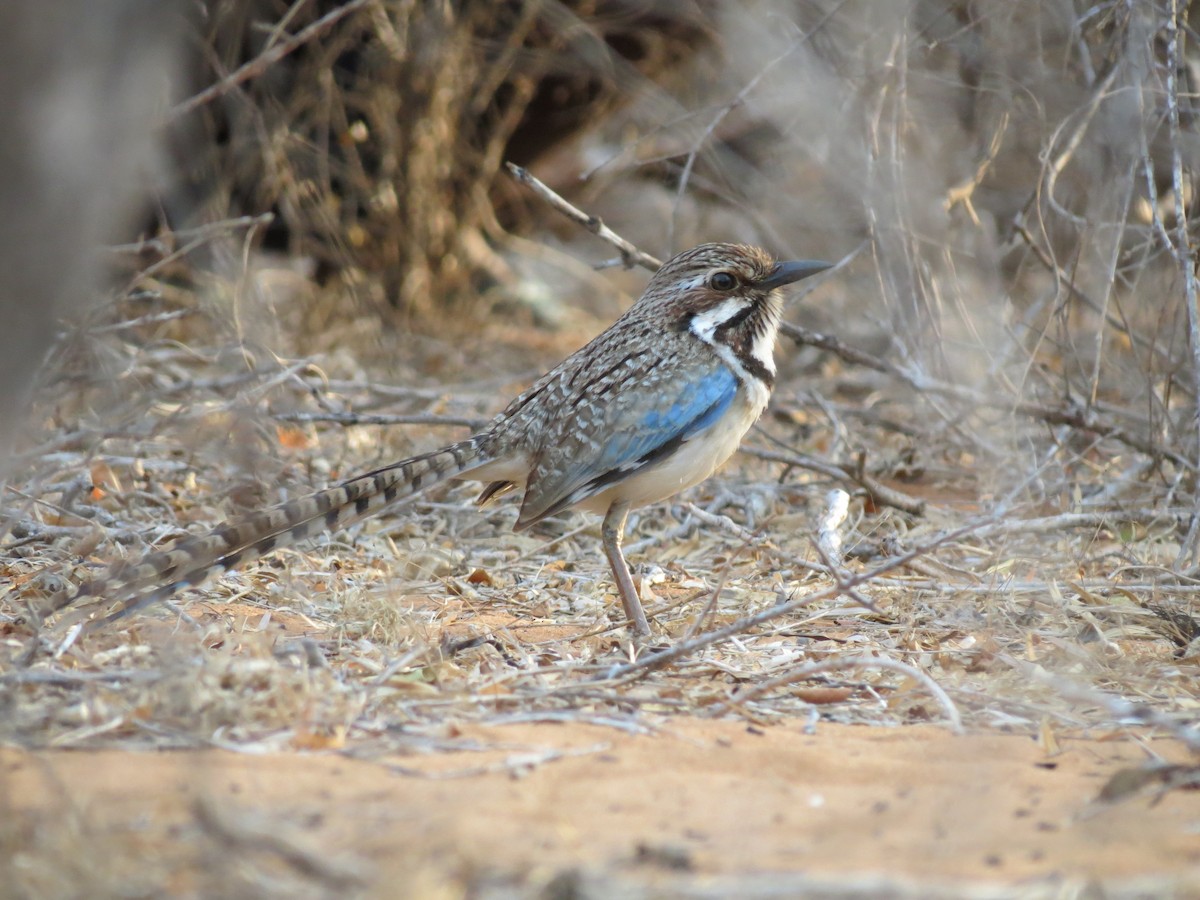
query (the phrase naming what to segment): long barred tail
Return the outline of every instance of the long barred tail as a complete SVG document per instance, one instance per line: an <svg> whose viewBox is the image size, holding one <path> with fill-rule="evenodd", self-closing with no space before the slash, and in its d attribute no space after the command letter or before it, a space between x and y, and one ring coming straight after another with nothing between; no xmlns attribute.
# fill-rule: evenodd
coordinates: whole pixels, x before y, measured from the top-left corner
<svg viewBox="0 0 1200 900"><path fill-rule="evenodd" d="M149 553L135 563L117 563L97 579L67 589L51 597L43 611L44 615L55 613L84 598L105 596L124 602L106 621L110 621L167 598L182 588L199 585L210 577L316 534L335 531L371 516L400 499L409 498L438 483L478 467L488 462L477 436L445 448L395 463L350 479L338 485L219 526L206 535L183 538L168 549Z"/></svg>

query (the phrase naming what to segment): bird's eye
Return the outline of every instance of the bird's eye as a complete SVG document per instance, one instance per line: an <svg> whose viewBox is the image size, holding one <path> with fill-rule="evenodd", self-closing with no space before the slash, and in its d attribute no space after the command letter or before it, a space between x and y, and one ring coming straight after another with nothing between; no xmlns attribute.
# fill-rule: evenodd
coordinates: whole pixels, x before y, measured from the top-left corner
<svg viewBox="0 0 1200 900"><path fill-rule="evenodd" d="M734 275L726 271L719 271L710 276L708 283L711 288L718 291L730 291L737 287L738 281Z"/></svg>

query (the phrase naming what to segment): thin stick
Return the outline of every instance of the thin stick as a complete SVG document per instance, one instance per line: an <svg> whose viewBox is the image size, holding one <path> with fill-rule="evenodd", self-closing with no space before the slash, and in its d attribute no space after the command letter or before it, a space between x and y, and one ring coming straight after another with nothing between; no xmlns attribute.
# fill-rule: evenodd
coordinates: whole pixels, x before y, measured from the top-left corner
<svg viewBox="0 0 1200 900"><path fill-rule="evenodd" d="M798 345L815 347L833 354L848 363L888 374L906 382L911 381L903 370L884 359L849 346L836 337L787 322L782 322L780 328L781 333L792 339Z"/></svg>
<svg viewBox="0 0 1200 900"><path fill-rule="evenodd" d="M650 271L656 271L663 265L660 260L642 251L606 226L599 217L589 215L571 204L530 173L524 168L509 162L505 166L515 179L528 187L558 212L617 249L626 267L640 266Z"/></svg>
<svg viewBox="0 0 1200 900"><path fill-rule="evenodd" d="M1065 698L1092 704L1104 710L1116 720L1133 720L1161 729L1183 743L1193 752L1200 752L1200 733L1193 723L1177 721L1147 704L1131 702L1104 692L1098 691L1049 673L1043 668L1005 653L999 653L998 658L1027 678L1046 685Z"/></svg>
<svg viewBox="0 0 1200 900"><path fill-rule="evenodd" d="M1101 437L1119 442L1156 459L1166 459L1190 471L1197 469L1198 463L1179 452L1121 428L1101 418L1094 408L1072 403L1059 408L1036 403L991 398L965 385L949 383L923 375L916 375L886 360L847 345L835 337L784 321L779 330L799 345L812 346L832 353L847 363L874 370L897 379L918 392L942 395L968 403L976 407L1008 411L1053 425L1063 425L1075 430L1090 431Z"/></svg>
<svg viewBox="0 0 1200 900"><path fill-rule="evenodd" d="M239 85L262 74L271 66L303 45L319 36L337 22L376 0L352 0L344 5L335 9L298 32L289 39L274 45L254 59L248 62L217 82L174 107L169 114L170 119L179 118L223 95Z"/></svg>
<svg viewBox="0 0 1200 900"><path fill-rule="evenodd" d="M895 489L888 487L864 472L802 454L778 452L761 448L743 446L740 451L757 458L818 472L829 477L859 485L879 504L893 507L914 516L923 515L926 507L925 501L914 498Z"/></svg>
<svg viewBox="0 0 1200 900"><path fill-rule="evenodd" d="M748 688L729 700L712 708L706 715L713 717L731 711L761 695L784 685L805 679L824 672L848 669L881 669L897 672L918 681L935 699L944 711L953 731L958 734L963 732L962 719L957 707L943 689L925 673L915 667L889 658L860 655L845 657L834 657L796 668Z"/></svg>
<svg viewBox="0 0 1200 900"><path fill-rule="evenodd" d="M1158 509L1141 509L1121 510L1113 509L1108 511L1065 513L1043 517L1023 519L1009 517L997 522L993 525L980 528L975 535L976 539L1002 535L1031 534L1055 534L1072 529L1097 529L1106 528L1115 530L1124 525L1140 525L1144 526L1169 525L1178 529L1186 519L1187 513Z"/></svg>
<svg viewBox="0 0 1200 900"><path fill-rule="evenodd" d="M274 414L272 418L282 422L303 423L332 422L344 425L410 425L433 426L460 426L475 429L485 424L490 420L476 417L445 416L428 414L423 415L332 413L291 412Z"/></svg>
<svg viewBox="0 0 1200 900"><path fill-rule="evenodd" d="M125 293L131 293L138 284L149 279L171 264L210 242L219 235L242 228L248 228L252 233L255 228L269 224L274 218L273 213L264 213L257 216L228 220L218 223L219 228L205 229L196 229L194 236L181 246L164 256L136 274L125 287Z"/></svg>

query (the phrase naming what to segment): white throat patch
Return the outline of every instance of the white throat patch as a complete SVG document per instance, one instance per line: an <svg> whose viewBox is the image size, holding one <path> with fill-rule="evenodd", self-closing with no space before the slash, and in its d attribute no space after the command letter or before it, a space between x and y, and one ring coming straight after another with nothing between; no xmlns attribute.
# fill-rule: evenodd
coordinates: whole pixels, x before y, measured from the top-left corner
<svg viewBox="0 0 1200 900"><path fill-rule="evenodd" d="M756 336L750 349L750 354L773 376L777 373L773 360L776 332L775 328L764 328Z"/></svg>
<svg viewBox="0 0 1200 900"><path fill-rule="evenodd" d="M689 328L692 334L711 347L734 374L746 390L749 401L757 416L766 407L769 396L769 388L738 356L730 345L716 339L716 330L750 306L754 302L744 297L729 297L714 307L692 317ZM750 349L751 356L773 377L776 371L773 363L774 329L768 328L766 334L756 337Z"/></svg>
<svg viewBox="0 0 1200 900"><path fill-rule="evenodd" d="M716 306L696 315L691 319L690 328L695 335L706 343L712 344L715 333L718 328L752 305L753 301L743 297L729 297Z"/></svg>

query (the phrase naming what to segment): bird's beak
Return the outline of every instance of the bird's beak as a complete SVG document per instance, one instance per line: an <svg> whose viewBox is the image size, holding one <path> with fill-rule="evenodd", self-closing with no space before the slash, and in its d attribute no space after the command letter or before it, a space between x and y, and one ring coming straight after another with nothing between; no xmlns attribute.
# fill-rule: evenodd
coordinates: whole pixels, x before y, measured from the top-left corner
<svg viewBox="0 0 1200 900"><path fill-rule="evenodd" d="M806 260L780 262L775 265L768 276L756 285L769 290L787 285L832 268L834 264L821 261Z"/></svg>

